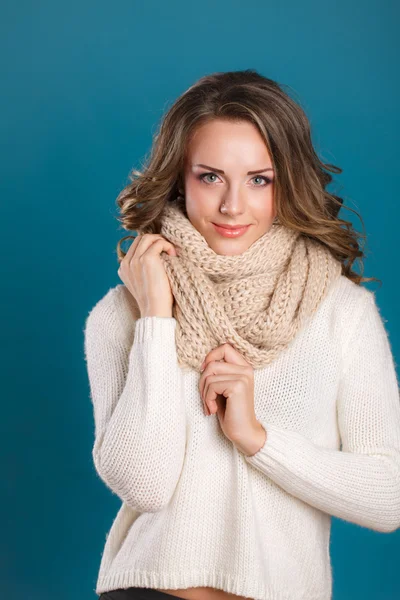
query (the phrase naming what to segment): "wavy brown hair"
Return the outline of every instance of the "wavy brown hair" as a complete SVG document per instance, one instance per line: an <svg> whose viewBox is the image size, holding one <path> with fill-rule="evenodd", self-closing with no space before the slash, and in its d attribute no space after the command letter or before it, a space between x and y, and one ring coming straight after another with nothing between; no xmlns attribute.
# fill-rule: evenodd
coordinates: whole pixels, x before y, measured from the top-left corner
<svg viewBox="0 0 400 600"><path fill-rule="evenodd" d="M309 121L299 102L294 101L284 89L289 87L263 76L253 69L239 71L219 72L202 77L176 100L166 113L154 137L149 156L141 171L133 169L129 175L130 182L119 194L116 201L121 215L117 219L125 230L147 233L160 233L161 224L160 217L166 203L176 198L184 190L184 172L187 148L196 128L214 119L224 119L237 122L245 120L255 125L263 138L270 154L275 173L274 184L274 198L277 219L282 224L324 244L342 264L342 274L357 284L368 281L381 281L376 278L362 277L364 266L362 260L365 255L359 240L366 241L364 222L358 212L344 205L342 198L327 191L326 187L332 180L332 173L341 173L342 169L332 164L322 162L313 147ZM337 216L341 208L345 208L357 214L363 226L363 233L356 231L351 222ZM117 254L119 263L126 254L120 246L123 241L134 236L127 235L117 243ZM359 261L361 275L352 270L354 261Z"/></svg>

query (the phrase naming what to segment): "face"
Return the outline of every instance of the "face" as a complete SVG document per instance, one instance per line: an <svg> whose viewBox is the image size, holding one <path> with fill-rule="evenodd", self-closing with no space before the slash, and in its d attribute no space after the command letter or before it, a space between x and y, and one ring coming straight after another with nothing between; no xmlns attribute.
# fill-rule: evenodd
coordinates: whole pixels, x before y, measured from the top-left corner
<svg viewBox="0 0 400 600"><path fill-rule="evenodd" d="M244 121L235 123L222 120L214 120L197 128L187 150L184 179L186 210L190 221L203 236L215 253L222 255L236 255L242 253L269 230L276 215L273 196L274 176L271 159L264 141L254 124ZM249 225L242 234L229 237L213 225Z"/></svg>

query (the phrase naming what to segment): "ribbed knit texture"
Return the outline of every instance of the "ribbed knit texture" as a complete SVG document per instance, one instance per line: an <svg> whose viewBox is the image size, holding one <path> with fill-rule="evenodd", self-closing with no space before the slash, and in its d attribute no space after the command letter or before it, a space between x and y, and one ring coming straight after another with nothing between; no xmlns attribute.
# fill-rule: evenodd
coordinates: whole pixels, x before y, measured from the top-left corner
<svg viewBox="0 0 400 600"><path fill-rule="evenodd" d="M85 350L95 422L93 457L98 475L122 503L105 541L95 592L139 586L167 589L208 586L258 600L331 600L332 574L329 549L331 516L380 532L391 532L400 527L400 406L398 382L389 339L373 293L340 276L311 319L276 360L255 372L255 413L267 432L266 442L253 457L244 455L223 434L216 415L205 416L198 388L199 374L195 369L182 369L178 364L175 339L177 321L173 318L151 317L136 318L132 296L123 284L110 289L88 314L85 330Z"/></svg>
<svg viewBox="0 0 400 600"><path fill-rule="evenodd" d="M172 317L177 320L176 341L178 364L199 370L204 357L211 349L227 342L233 345L255 369L264 367L275 359L314 313L334 282L342 274L342 266L324 245L292 229L277 223L239 255L218 255L187 217L181 202L177 200L165 205L161 219L161 235L173 243L179 251L179 257L161 253L175 301Z"/></svg>

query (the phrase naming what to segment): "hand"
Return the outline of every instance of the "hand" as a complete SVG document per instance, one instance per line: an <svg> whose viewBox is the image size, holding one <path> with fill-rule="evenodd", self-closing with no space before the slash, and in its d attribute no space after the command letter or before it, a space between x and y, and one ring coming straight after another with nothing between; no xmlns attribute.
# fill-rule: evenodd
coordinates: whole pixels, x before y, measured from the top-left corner
<svg viewBox="0 0 400 600"><path fill-rule="evenodd" d="M175 246L159 234L146 233L138 235L132 243L120 264L118 271L119 276L134 297L140 310L141 316L172 316L172 308L174 299L168 277L160 256L161 252L165 251L170 255L177 256Z"/></svg>
<svg viewBox="0 0 400 600"><path fill-rule="evenodd" d="M204 368L199 380L199 388L205 409L210 414L217 414L222 431L244 454L253 454L265 444L266 432L256 417L254 410L254 371L252 367L236 349L228 342L208 352L203 364Z"/></svg>

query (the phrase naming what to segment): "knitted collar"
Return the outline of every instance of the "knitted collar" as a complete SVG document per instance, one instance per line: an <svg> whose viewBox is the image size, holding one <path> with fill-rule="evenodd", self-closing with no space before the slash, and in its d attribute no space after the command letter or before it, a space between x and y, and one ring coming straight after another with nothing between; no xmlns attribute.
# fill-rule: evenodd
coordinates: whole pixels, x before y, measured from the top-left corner
<svg viewBox="0 0 400 600"><path fill-rule="evenodd" d="M178 201L172 201L166 205L161 216L161 234L179 249L179 257L171 256L166 253L161 254L175 300L173 315L177 322L175 339L179 365L199 370L205 356L209 351L225 342L232 344L255 369L264 367L275 359L288 345L309 318L316 310L333 283L342 274L342 265L327 248L317 241L278 223L273 223L270 229L240 255L219 255L213 251L199 231L193 226Z"/></svg>

